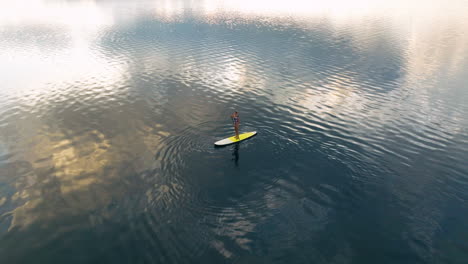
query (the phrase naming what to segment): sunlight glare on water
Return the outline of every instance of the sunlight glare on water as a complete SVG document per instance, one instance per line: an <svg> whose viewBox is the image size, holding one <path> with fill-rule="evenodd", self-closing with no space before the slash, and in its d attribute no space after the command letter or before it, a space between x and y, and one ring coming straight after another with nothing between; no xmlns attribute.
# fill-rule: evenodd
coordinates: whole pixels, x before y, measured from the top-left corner
<svg viewBox="0 0 468 264"><path fill-rule="evenodd" d="M345 1L187 0L166 1L34 1L9 1L0 4L0 214L0 262L17 263L307 263L462 263L468 258L466 240L468 169L468 92L465 75L468 70L468 3L464 1ZM241 132L258 131L257 137L225 148L214 148L213 143L234 133L229 116L234 111L241 113Z"/></svg>

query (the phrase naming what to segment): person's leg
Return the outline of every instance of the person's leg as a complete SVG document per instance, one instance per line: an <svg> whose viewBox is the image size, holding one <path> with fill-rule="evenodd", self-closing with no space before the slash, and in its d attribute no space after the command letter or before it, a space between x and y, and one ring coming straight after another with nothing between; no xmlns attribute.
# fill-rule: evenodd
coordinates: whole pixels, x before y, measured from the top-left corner
<svg viewBox="0 0 468 264"><path fill-rule="evenodd" d="M235 130L236 138L239 139L239 125L237 124L233 127L235 127Z"/></svg>

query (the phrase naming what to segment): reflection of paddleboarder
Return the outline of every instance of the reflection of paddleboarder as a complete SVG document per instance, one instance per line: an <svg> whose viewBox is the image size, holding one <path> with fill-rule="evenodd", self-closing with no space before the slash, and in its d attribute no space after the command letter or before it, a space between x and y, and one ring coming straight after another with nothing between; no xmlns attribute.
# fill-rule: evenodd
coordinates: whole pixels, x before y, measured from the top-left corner
<svg viewBox="0 0 468 264"><path fill-rule="evenodd" d="M231 119L232 119L235 131L236 137L236 139L239 139L239 131L240 119L237 111L235 112L231 115Z"/></svg>
<svg viewBox="0 0 468 264"><path fill-rule="evenodd" d="M232 152L233 159L231 160L234 160L235 166L238 166L239 160L239 148L240 144L235 144L233 148L233 154Z"/></svg>

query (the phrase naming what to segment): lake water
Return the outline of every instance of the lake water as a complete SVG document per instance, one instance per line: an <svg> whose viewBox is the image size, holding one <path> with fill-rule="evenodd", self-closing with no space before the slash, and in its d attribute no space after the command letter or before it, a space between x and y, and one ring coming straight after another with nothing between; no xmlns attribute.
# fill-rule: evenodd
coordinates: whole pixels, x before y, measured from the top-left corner
<svg viewBox="0 0 468 264"><path fill-rule="evenodd" d="M0 263L397 263L467 263L468 250L468 1L408 1L332 0L328 1L206 0L106 1L34 1L4 1L0 6ZM213 143L234 133L229 116L234 111L240 112L241 132L258 131L257 136L239 144L215 149Z"/></svg>

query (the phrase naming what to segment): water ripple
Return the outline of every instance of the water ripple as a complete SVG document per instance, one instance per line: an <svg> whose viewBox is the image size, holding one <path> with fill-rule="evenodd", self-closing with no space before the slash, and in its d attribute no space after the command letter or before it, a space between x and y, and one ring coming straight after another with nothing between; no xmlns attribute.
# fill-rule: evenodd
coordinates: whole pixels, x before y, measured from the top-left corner
<svg viewBox="0 0 468 264"><path fill-rule="evenodd" d="M376 255L381 262L456 262L466 256L459 234L465 222L468 176L467 92L464 88L468 54L464 17L467 7L454 2L444 13L425 2L424 16L401 2L363 8L340 3L343 9L329 5L258 3L227 1L164 1L131 3L32 3L33 13L4 4L17 18L0 11L0 67L2 71L0 97L0 257L11 262L54 261L65 262L78 255L77 262L175 263L214 262L242 263L259 262L367 262ZM241 113L241 131L258 131L258 137L224 148L214 148L213 143L234 133L229 116L234 111ZM438 13L452 14L441 19Z"/></svg>

